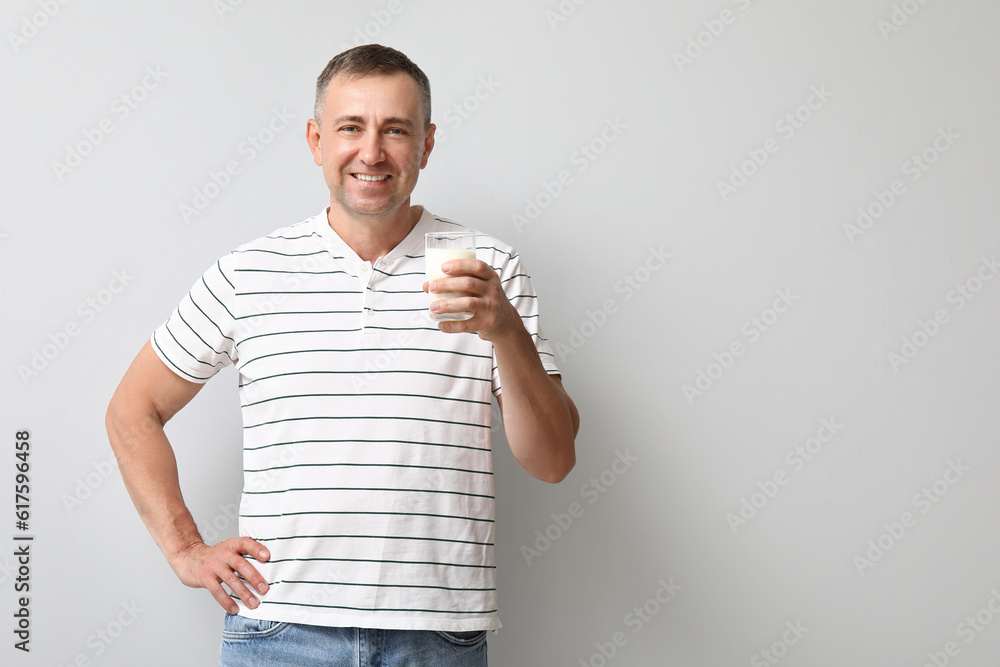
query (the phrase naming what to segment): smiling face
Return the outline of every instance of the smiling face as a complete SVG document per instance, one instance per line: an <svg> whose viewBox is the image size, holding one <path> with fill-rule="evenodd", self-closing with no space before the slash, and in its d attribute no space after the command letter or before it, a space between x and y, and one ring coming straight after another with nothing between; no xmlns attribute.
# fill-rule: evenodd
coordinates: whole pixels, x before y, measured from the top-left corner
<svg viewBox="0 0 1000 667"><path fill-rule="evenodd" d="M355 220L389 221L409 215L409 197L416 184L420 169L424 168L433 146L434 125L428 126L422 110L422 102L418 85L409 75L399 73L388 75L375 74L357 77L338 76L329 82L320 123L310 119L307 131L307 138L316 164L321 166L331 194L331 215L339 213Z"/></svg>

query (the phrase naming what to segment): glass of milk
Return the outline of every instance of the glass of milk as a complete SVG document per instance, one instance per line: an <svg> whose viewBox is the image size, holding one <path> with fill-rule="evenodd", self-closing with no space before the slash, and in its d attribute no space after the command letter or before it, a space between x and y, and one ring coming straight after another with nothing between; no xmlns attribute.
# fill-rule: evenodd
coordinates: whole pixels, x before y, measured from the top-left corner
<svg viewBox="0 0 1000 667"><path fill-rule="evenodd" d="M476 259L476 234L472 231L446 231L444 232L433 232L425 234L425 272L427 281L432 281L448 277L441 269L442 264L450 260L461 259ZM439 321L450 320L465 320L472 317L472 312L438 313L430 312L431 320ZM429 303L438 300L463 297L467 295L460 293L429 293Z"/></svg>

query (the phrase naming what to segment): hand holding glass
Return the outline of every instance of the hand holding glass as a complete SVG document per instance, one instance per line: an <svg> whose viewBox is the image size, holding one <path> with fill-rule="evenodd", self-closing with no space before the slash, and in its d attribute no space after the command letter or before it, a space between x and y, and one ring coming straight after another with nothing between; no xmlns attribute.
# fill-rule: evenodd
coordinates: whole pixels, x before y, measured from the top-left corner
<svg viewBox="0 0 1000 667"><path fill-rule="evenodd" d="M450 277L441 270L442 264L450 260L463 259L476 259L475 232L433 232L425 234L425 273L427 282ZM430 312L431 320L438 321L465 320L472 317L472 312L440 313ZM459 298L466 295L459 293L429 293L429 303L443 299Z"/></svg>

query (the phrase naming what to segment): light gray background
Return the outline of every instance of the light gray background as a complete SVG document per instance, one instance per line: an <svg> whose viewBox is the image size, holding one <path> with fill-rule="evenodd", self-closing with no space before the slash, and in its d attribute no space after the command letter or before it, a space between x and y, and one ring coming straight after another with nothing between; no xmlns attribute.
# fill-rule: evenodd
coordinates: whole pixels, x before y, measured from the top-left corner
<svg viewBox="0 0 1000 667"><path fill-rule="evenodd" d="M784 665L925 665L930 653L961 667L995 664L1000 643L998 538L997 382L1000 284L988 266L997 255L998 53L1000 6L986 0L797 2L793 0L570 2L537 2L224 2L181 0L162 2L15 0L2 6L3 214L0 223L3 325L1 498L0 629L4 665L211 665L218 652L222 612L208 594L179 584L139 520L115 471L102 422L107 401L135 353L207 266L234 246L320 211L329 195L303 140L316 76L331 56L362 39L394 45L412 57L431 78L440 141L414 194L414 202L516 244L535 279L548 338L560 345L565 384L582 412L577 469L559 486L538 483L517 466L495 427L500 611L504 627L488 644L493 665L764 665L766 649ZM187 503L208 536L236 534L231 512L240 490L240 421L235 372L224 370L170 426ZM13 438L21 428L32 430L32 653L13 650ZM185 222L180 211L232 159L242 168L200 214ZM851 242L845 229L898 179L904 190L872 226ZM61 180L53 167L107 117L114 129ZM771 139L778 149L725 201L717 187ZM277 109L294 117L251 162L239 146L266 127ZM124 119L114 101L141 85L150 67L163 78ZM818 434L830 441L800 468L785 455ZM926 150L935 161L915 182L905 163ZM684 396L701 370L716 377L702 396ZM744 499L761 505L745 525L730 526ZM906 364L893 363L905 337L922 345ZM528 199L545 206L529 225L515 225ZM552 199L545 189L564 169L573 180ZM790 138L779 120L796 112L806 119ZM36 353L51 356L38 374L21 378ZM779 290L792 297L786 313L768 313ZM720 361L735 341L745 350L724 370ZM603 151L581 171L580 145ZM772 323L752 341L753 316ZM662 581L681 588L663 605ZM970 301L952 291L965 284L978 290ZM948 320L936 328L925 323L941 309ZM650 259L653 248L672 257L663 265ZM842 425L830 440L823 419Z"/></svg>

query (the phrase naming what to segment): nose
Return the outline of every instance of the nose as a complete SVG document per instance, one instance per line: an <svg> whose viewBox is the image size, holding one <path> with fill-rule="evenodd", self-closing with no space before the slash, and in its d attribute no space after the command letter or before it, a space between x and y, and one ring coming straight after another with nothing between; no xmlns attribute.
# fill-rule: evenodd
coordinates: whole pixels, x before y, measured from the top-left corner
<svg viewBox="0 0 1000 667"><path fill-rule="evenodd" d="M359 149L359 159L364 163L368 165L373 165L383 161L384 157L383 144L383 138L381 132L367 132Z"/></svg>

